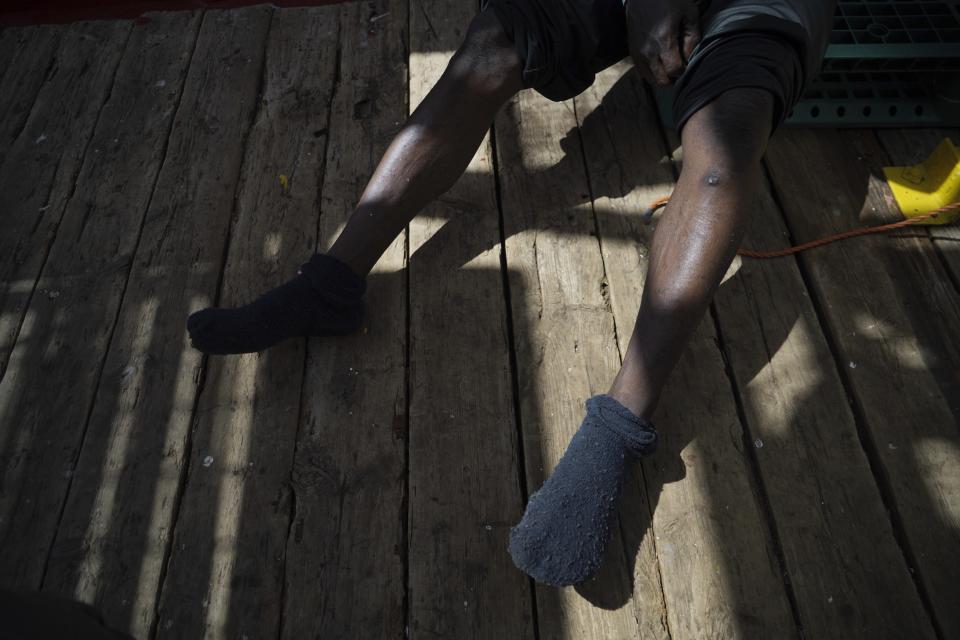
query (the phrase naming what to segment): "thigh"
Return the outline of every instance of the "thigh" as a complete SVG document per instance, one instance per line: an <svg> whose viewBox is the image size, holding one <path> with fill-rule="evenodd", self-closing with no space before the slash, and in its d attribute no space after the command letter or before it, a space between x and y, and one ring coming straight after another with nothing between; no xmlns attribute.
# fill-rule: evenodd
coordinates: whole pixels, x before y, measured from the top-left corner
<svg viewBox="0 0 960 640"><path fill-rule="evenodd" d="M483 10L492 12L497 16L523 62L523 83L525 88L532 88L551 100L560 101L576 96L592 84L596 73L627 56L625 11L621 0L487 0Z"/></svg>
<svg viewBox="0 0 960 640"><path fill-rule="evenodd" d="M802 95L804 83L804 74L800 48L788 38L771 32L747 30L711 36L696 53L675 87L673 106L674 123L678 131L682 132L687 121L696 113L709 105L720 96L736 89L758 89L767 92L772 97L772 108L768 114L762 114L761 123L766 127L768 135L779 125ZM756 120L761 114L755 114Z"/></svg>
<svg viewBox="0 0 960 640"><path fill-rule="evenodd" d="M711 0L701 16L702 41L691 57L688 67L676 85L673 108L674 120L679 131L690 117L725 91L741 87L762 89L770 93L774 101L771 131L779 125L802 94L805 86L819 70L831 28L836 0Z"/></svg>

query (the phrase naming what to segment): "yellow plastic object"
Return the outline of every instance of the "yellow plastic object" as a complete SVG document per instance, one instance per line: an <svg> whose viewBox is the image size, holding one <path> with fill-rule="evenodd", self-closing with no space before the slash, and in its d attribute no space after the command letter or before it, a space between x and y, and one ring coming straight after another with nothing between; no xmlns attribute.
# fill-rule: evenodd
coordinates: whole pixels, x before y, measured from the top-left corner
<svg viewBox="0 0 960 640"><path fill-rule="evenodd" d="M916 217L960 200L960 151L949 138L945 138L936 148L926 161L916 165L901 167L885 167L884 171L889 185L900 208L906 218ZM960 216L956 210L927 220L918 224L948 224L957 221Z"/></svg>

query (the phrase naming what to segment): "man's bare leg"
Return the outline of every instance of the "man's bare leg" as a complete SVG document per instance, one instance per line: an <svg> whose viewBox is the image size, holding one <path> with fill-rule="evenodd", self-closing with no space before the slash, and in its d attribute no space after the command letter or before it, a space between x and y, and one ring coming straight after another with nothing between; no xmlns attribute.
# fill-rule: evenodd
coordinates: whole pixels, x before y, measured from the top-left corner
<svg viewBox="0 0 960 640"><path fill-rule="evenodd" d="M494 14L485 11L473 21L464 41L435 86L416 109L386 151L345 228L327 254L317 254L301 268L299 276L238 309L206 309L190 316L188 326L193 346L204 352L217 354L257 352L290 337L346 334L359 328L366 275L409 221L427 204L449 189L465 170L500 107L521 88L521 61Z"/></svg>
<svg viewBox="0 0 960 640"><path fill-rule="evenodd" d="M650 263L637 320L621 368L608 393L638 416L648 420L655 408L667 378L679 359L741 243L761 175L761 161L770 131L773 106L771 94L761 89L735 89L725 93L690 118L682 132L684 160L680 179L656 231L651 248Z"/></svg>
<svg viewBox="0 0 960 640"><path fill-rule="evenodd" d="M464 43L452 59L441 78L411 116L389 147L367 186L353 215L328 253L352 267L357 274L366 274L409 221L425 206L448 190L462 174L478 148L496 113L505 102L521 89L521 61L492 12L484 12L474 20Z"/></svg>
<svg viewBox="0 0 960 640"><path fill-rule="evenodd" d="M524 518L511 532L509 549L516 565L539 581L559 586L579 583L597 571L610 538L624 481L634 461L655 448L657 434L649 420L664 384L699 321L741 241L761 171L760 162L770 130L774 102L766 90L738 89L726 92L690 118L683 130L684 166L680 181L654 237L650 266L636 326L621 369L609 393L588 399L587 415L548 481L530 498Z"/></svg>

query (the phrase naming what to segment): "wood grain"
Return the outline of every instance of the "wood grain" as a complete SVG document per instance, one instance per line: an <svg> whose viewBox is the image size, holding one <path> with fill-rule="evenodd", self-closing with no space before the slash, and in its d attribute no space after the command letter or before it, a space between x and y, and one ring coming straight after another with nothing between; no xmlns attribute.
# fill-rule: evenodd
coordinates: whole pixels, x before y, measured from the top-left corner
<svg viewBox="0 0 960 640"><path fill-rule="evenodd" d="M27 119L39 91L51 68L60 39L68 27L61 25L40 25L14 28L9 27L0 32L0 70L3 70L0 81L0 166Z"/></svg>
<svg viewBox="0 0 960 640"><path fill-rule="evenodd" d="M30 31L29 27L24 27L16 28L8 26L0 26L0 83L3 83L3 79L9 71L11 61L15 58L19 50L23 48L30 35Z"/></svg>
<svg viewBox="0 0 960 640"><path fill-rule="evenodd" d="M164 585L164 608L172 613L160 629L161 637L276 637L281 623L285 549L292 511L290 481L297 430L306 341L299 338L258 354L211 358L196 414L189 470L174 537L187 543L173 547ZM241 305L293 276L315 249L319 208L318 184L322 181L327 134L329 111L336 73L339 8L327 7L275 11L267 46L262 95L256 119L248 137L219 306Z"/></svg>
<svg viewBox="0 0 960 640"><path fill-rule="evenodd" d="M522 429L528 494L538 489L552 471L583 418L588 396L605 392L619 362L614 333L614 320L603 296L605 281L600 247L591 233L595 229L572 103L552 103L528 90L513 99L495 122L517 359ZM557 638L632 638L638 635L638 623L629 602L632 590L621 537L615 534L597 578L579 590L536 586L540 637Z"/></svg>
<svg viewBox="0 0 960 640"><path fill-rule="evenodd" d="M916 571L942 632L947 636L960 635L960 614L953 604L958 598L960 514L955 507L960 497L960 433L956 428L960 414L960 380L956 376L960 339L955 330L960 324L960 307L956 293L927 237L890 238L873 235L802 254L801 261L864 428L865 442L905 545L911 571ZM891 221L900 217L887 200L879 174L886 159L871 131L828 134L786 130L772 143L767 158L775 192L794 240L800 242L861 225L862 221Z"/></svg>
<svg viewBox="0 0 960 640"><path fill-rule="evenodd" d="M795 259L742 260L714 299L725 351L733 374L782 549L804 634L808 638L933 637L933 629L897 542L868 459L860 444L856 422L822 328ZM757 200L745 247L779 248L789 243L789 236L766 182Z"/></svg>
<svg viewBox="0 0 960 640"><path fill-rule="evenodd" d="M308 638L399 637L404 631L405 414L406 410L405 369L406 329L405 236L401 235L384 254L368 280L366 321L359 335L309 341L292 483L295 511L287 542L283 638ZM339 80L332 104L326 170L321 192L320 247L325 249L336 238L397 127L407 114L407 70L406 65L408 10L404 0L340 4Z"/></svg>
<svg viewBox="0 0 960 640"><path fill-rule="evenodd" d="M56 589L68 588L73 581L73 595L96 604L112 623L142 637L147 635L156 615L156 599L170 536L202 362L201 354L189 348L184 323L189 312L210 303L216 293L240 167L243 141L256 104L269 11L262 8L206 13L155 186L132 261L131 274L120 307L77 466L81 471L67 509L54 563L65 563Z"/></svg>
<svg viewBox="0 0 960 640"><path fill-rule="evenodd" d="M618 355L625 351L640 299L652 229L643 224L639 214L649 202L669 194L673 182L669 166L663 163L664 153L655 114L645 99L642 84L628 61L597 75L593 85L574 99L580 135L583 142L594 213L597 221L607 285L604 292L616 321ZM637 466L632 483L627 484L620 520L628 558L632 559L633 601L641 638L668 638L666 605L664 599L652 520L653 507L641 467Z"/></svg>
<svg viewBox="0 0 960 640"><path fill-rule="evenodd" d="M37 277L44 262L73 189L93 131L113 81L118 62L132 27L130 22L94 22L73 24L62 38L35 102L15 141L9 146L0 169L0 255L0 376L4 371Z"/></svg>
<svg viewBox="0 0 960 640"><path fill-rule="evenodd" d="M154 14L150 23L135 27L88 154L38 284L39 294L34 296L13 359L23 364L9 373L22 391L14 407L19 417L68 430L74 447L62 489L70 488L44 580L44 589L93 600L100 589L114 587L100 582L100 556L103 552L96 530L110 527L110 522L94 522L96 518L110 519L111 509L91 511L95 495L101 491L101 483L109 485L100 466L102 451L85 448L77 457L126 285L141 229L161 165L199 27L200 15L188 13ZM38 347L35 335L45 343L42 359L32 355ZM57 386L43 383L56 376ZM47 555L35 554L38 562ZM164 87L156 86L164 78Z"/></svg>
<svg viewBox="0 0 960 640"><path fill-rule="evenodd" d="M745 442L744 433L731 392L711 317L704 317L666 386L654 420L662 436L658 452L642 463L652 518L652 530L658 555L669 629L672 638L731 637L792 637L795 627ZM626 63L599 75L597 85L575 100L580 118L612 309L622 352L632 332L646 274L651 227L644 224L640 213L672 188L673 173L661 140L654 111L630 66ZM629 526L634 532L643 528L645 514L638 509L622 513L621 518L638 517ZM651 569L635 570L639 586ZM657 612L648 610L643 618L654 619Z"/></svg>
<svg viewBox="0 0 960 640"><path fill-rule="evenodd" d="M410 353L409 498L410 634L414 637L482 638L532 638L533 609L529 579L513 565L506 550L509 528L521 519L523 508L502 274L500 270L500 238L491 144L485 138L465 173L456 185L410 224ZM475 11L461 0L428 0L411 11L410 106L418 105L444 70L449 56L459 45Z"/></svg>
<svg viewBox="0 0 960 640"><path fill-rule="evenodd" d="M155 96L135 99L144 87L140 72L147 59L141 50L124 57L114 95L104 108L108 113L120 107L131 110L127 122L93 126L114 76L83 74L76 68L103 57L107 67L115 66L128 26L76 25L65 42L76 46L68 69L55 72L45 87L26 131L21 135L1 173L8 179L25 178L15 161L43 165L37 188L51 188L62 200L56 220L48 219L49 227L20 248L44 253L63 212L65 234L54 245L32 301L33 278L3 280L0 308L7 331L0 340L10 340L26 314L7 372L0 383L0 466L3 476L0 498L0 539L5 550L0 561L0 578L5 584L38 589L84 433L84 428L125 277L125 268L153 185L173 109L173 101L157 101ZM29 192L30 186L8 184L5 226L12 235L44 194ZM44 184L43 180L65 179L44 164L57 157L46 141L24 140L42 128L66 145L57 161L76 164L77 184ZM10 277L26 276L43 264L41 257L28 252L21 263L7 262ZM82 108L73 133L58 105ZM95 111L71 103L74 96L52 94L57 89L98 103ZM143 44L163 30L163 25L137 34L137 41ZM118 145L112 141L118 136L137 137L143 146ZM118 217L131 216L128 228L114 235ZM96 141L83 159L84 134ZM159 65L179 64L172 53ZM38 224L45 213L32 210ZM81 78L59 78L74 72ZM0 361L9 352L0 347ZM81 237L86 225L92 235ZM0 242L13 241L6 234Z"/></svg>
<svg viewBox="0 0 960 640"><path fill-rule="evenodd" d="M392 245L369 279L368 319L358 336L286 344L258 356L206 359L187 345L184 321L192 309L239 303L288 278L313 249L332 243L398 126L435 80L464 32L475 2L378 0L311 9L252 9L156 14L143 24L117 22L0 29L0 584L55 592L92 603L135 637L476 637L611 638L792 637L823 638L960 637L956 608L960 541L960 377L960 263L954 226L849 241L779 261L735 263L673 377L655 417L662 444L627 487L618 535L599 577L576 590L535 587L508 561L505 536L522 512L523 497L544 482L583 417L583 400L608 388L633 325L652 231L638 213L674 185L670 153L642 85L620 64L573 101L555 105L527 91L511 103L463 178ZM771 182L758 199L747 246L768 249L865 224L899 219L879 167L920 161L952 130L781 133L766 158ZM519 407L513 406L509 345L517 345ZM507 241L500 249L495 180L499 179Z"/></svg>

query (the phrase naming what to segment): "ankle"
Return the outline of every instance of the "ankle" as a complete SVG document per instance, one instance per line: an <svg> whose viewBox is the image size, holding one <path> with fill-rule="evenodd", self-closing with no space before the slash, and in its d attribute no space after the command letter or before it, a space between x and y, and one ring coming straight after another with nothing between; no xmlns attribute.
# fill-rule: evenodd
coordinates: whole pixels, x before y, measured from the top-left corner
<svg viewBox="0 0 960 640"><path fill-rule="evenodd" d="M333 255L321 253L315 253L308 262L302 265L299 270L299 275L305 278L311 288L329 302L334 303L349 304L361 299L366 290L366 278L360 275L348 264Z"/></svg>
<svg viewBox="0 0 960 640"><path fill-rule="evenodd" d="M318 255L325 255L335 259L342 264L349 268L353 275L360 279L365 279L372 267L368 262L358 255L341 250L336 243L326 252Z"/></svg>
<svg viewBox="0 0 960 640"><path fill-rule="evenodd" d="M652 395L639 388L630 388L620 384L615 380L607 394L626 408L636 416L644 420L650 420L655 409L659 398Z"/></svg>

